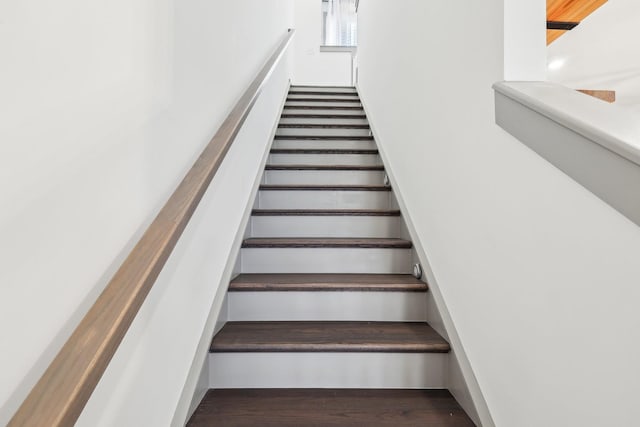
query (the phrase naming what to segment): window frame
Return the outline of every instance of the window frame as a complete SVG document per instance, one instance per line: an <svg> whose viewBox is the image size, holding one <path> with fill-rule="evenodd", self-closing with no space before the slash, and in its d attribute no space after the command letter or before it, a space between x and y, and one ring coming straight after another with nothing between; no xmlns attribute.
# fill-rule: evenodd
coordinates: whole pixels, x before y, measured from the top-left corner
<svg viewBox="0 0 640 427"><path fill-rule="evenodd" d="M348 52L355 53L357 50L357 36L356 39L356 45L327 45L324 43L326 38L326 21L325 14L323 10L323 4L328 2L328 0L319 0L321 4L320 23L320 52ZM357 33L357 13L359 4L359 0L355 0L356 29L356 35Z"/></svg>

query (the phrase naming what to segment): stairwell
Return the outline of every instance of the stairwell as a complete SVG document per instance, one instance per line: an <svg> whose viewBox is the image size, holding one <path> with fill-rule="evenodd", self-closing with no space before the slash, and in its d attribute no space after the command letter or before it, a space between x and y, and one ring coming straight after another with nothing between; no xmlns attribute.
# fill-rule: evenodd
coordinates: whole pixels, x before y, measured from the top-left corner
<svg viewBox="0 0 640 427"><path fill-rule="evenodd" d="M209 391L189 421L188 426L334 426L389 425L470 426L475 425L444 387L449 344L426 322L428 285L411 275L414 252L355 88L292 86L288 95L241 250L239 275L230 282L228 296L228 323L215 335L210 348Z"/></svg>

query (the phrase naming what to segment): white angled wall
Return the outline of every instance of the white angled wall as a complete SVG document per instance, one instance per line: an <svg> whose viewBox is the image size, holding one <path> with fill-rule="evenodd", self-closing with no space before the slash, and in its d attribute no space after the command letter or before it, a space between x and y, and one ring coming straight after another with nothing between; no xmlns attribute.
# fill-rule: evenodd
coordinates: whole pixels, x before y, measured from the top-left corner
<svg viewBox="0 0 640 427"><path fill-rule="evenodd" d="M117 0L106 2L32 0L0 3L0 284L0 425L4 425L201 151L243 91L293 23L292 1L223 1ZM225 213L191 226L137 321L96 393L100 404L91 402L82 420L87 425L167 425L173 416L209 307L216 290L249 194L280 104L290 74L285 61L258 104L259 119L249 119L240 148L229 152L235 158L233 167L225 166L207 196L210 206L224 206ZM155 418L136 424L131 404L137 402L144 406L138 415L153 411ZM154 389L153 399L143 400L140 386ZM119 396L133 397L130 404L110 395L114 388ZM177 338L185 348L173 352ZM188 259L188 250L201 251ZM170 368L162 362L175 362Z"/></svg>
<svg viewBox="0 0 640 427"><path fill-rule="evenodd" d="M295 13L295 25L297 32L294 42L294 84L303 84L335 85L342 86L351 85L351 54L347 52L320 52L320 46L322 42L322 0L293 0Z"/></svg>
<svg viewBox="0 0 640 427"><path fill-rule="evenodd" d="M637 302L640 298L640 228L496 126L494 120L492 83L504 79L504 5L502 0L474 2L360 0L359 19L359 89L400 195L427 255L443 297L497 427L635 425L640 414L637 398L640 392L640 343L636 338L640 320Z"/></svg>

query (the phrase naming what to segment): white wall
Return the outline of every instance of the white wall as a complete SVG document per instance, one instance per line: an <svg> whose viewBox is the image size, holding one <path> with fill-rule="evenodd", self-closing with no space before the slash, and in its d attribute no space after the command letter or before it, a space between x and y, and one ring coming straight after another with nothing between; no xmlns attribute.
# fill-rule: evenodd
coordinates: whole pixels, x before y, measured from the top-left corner
<svg viewBox="0 0 640 427"><path fill-rule="evenodd" d="M635 0L610 0L575 28L567 32L547 47L549 62L565 64L559 68L549 69L548 80L578 89L593 89L616 90L617 104L640 113L640 42L640 26L637 21L640 14L640 3Z"/></svg>
<svg viewBox="0 0 640 427"><path fill-rule="evenodd" d="M524 2L517 0L504 0L504 75L503 79L510 81L542 81L546 79L546 29L543 23L546 19L546 0L531 0Z"/></svg>
<svg viewBox="0 0 640 427"><path fill-rule="evenodd" d="M640 228L494 125L492 82L503 80L503 0L458 3L406 0L401 6L384 0L361 0L359 22L359 90L401 196L437 279L432 285L441 293L497 426L635 425L638 415L640 343L635 338L640 322L638 309L640 266ZM452 31L451 21L462 31Z"/></svg>
<svg viewBox="0 0 640 427"><path fill-rule="evenodd" d="M68 0L54 3L34 0L0 3L0 118L0 328L0 425L7 421L197 156L293 21L291 1L246 0L242 2L119 0L103 3ZM264 96L261 119L249 120L246 135L254 144L230 170L223 167L214 184L234 191L213 189L207 196L225 209L230 218L212 217L200 240L192 240L199 232L190 228L180 248L206 248L208 252L186 264L178 251L132 329L135 339L128 338L106 384L118 385L118 395L139 396L139 379L156 380L145 385L156 390L151 404L158 414L150 425L167 425L175 407L208 312L205 296L214 295L238 225L253 182L249 173L261 161L274 116L289 75L286 65L274 77L275 86ZM92 425L107 424L115 413L125 422L132 412L107 393L102 411L91 412L83 419ZM162 347L180 337L183 351L162 353ZM180 362L168 369L162 361ZM174 314L194 311L184 319Z"/></svg>
<svg viewBox="0 0 640 427"><path fill-rule="evenodd" d="M322 23L321 0L293 0L295 13L295 26L297 31L294 42L294 84L340 85L339 86L351 85L351 54L347 52L320 52L320 47L322 40Z"/></svg>

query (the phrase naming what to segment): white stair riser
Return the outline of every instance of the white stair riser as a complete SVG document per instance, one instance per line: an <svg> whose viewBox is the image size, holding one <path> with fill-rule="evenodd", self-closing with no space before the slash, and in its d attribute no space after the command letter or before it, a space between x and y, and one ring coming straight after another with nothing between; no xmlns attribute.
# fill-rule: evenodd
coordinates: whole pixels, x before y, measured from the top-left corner
<svg viewBox="0 0 640 427"><path fill-rule="evenodd" d="M390 321L426 321L427 301L425 293L403 292L294 292L228 292L228 321Z"/></svg>
<svg viewBox="0 0 640 427"><path fill-rule="evenodd" d="M364 114L364 111L361 109L349 109L345 110L333 109L311 109L297 108L293 107L284 109L282 114L324 114L343 115Z"/></svg>
<svg viewBox="0 0 640 427"><path fill-rule="evenodd" d="M391 238L399 236L399 217L387 216L252 216L251 221L251 237L364 237Z"/></svg>
<svg viewBox="0 0 640 427"><path fill-rule="evenodd" d="M305 117L303 118L281 118L279 123L286 124L316 124L329 125L333 124L354 125L367 125L368 121L365 119L343 118L315 118Z"/></svg>
<svg viewBox="0 0 640 427"><path fill-rule="evenodd" d="M370 136L370 129L358 129L326 128L278 128L276 135L288 135L305 136L309 135L314 136L343 136L347 137L354 136Z"/></svg>
<svg viewBox="0 0 640 427"><path fill-rule="evenodd" d="M326 107L361 107L361 103L359 101L355 102L341 102L319 101L314 102L310 101L286 101L285 106L288 107L313 106Z"/></svg>
<svg viewBox="0 0 640 427"><path fill-rule="evenodd" d="M396 353L209 353L209 387L214 389L227 388L398 388L415 389L444 388L448 354Z"/></svg>
<svg viewBox="0 0 640 427"><path fill-rule="evenodd" d="M259 191L258 208L265 209L388 209L391 204L391 200L392 196L390 192L382 191Z"/></svg>
<svg viewBox="0 0 640 427"><path fill-rule="evenodd" d="M325 140L321 141L313 140L274 140L272 148L293 149L376 149L375 141L367 140L362 141L358 140Z"/></svg>
<svg viewBox="0 0 640 427"><path fill-rule="evenodd" d="M241 253L241 265L242 273L360 273L383 274L405 274L411 272L411 249L363 248L242 248Z"/></svg>
<svg viewBox="0 0 640 427"><path fill-rule="evenodd" d="M266 170L264 176L263 183L277 185L290 185L294 184L303 185L383 185L384 179L384 171L338 170L329 170L325 171L319 170Z"/></svg>
<svg viewBox="0 0 640 427"><path fill-rule="evenodd" d="M383 165L380 157L376 154L270 154L267 164L276 165L359 165Z"/></svg>
<svg viewBox="0 0 640 427"><path fill-rule="evenodd" d="M302 91L308 91L321 92L319 91L333 92L356 93L356 89L354 87L336 86L291 86L291 92Z"/></svg>
<svg viewBox="0 0 640 427"><path fill-rule="evenodd" d="M355 93L333 94L332 93L326 94L297 94L289 93L286 99L341 99L354 100L358 100L358 95Z"/></svg>

